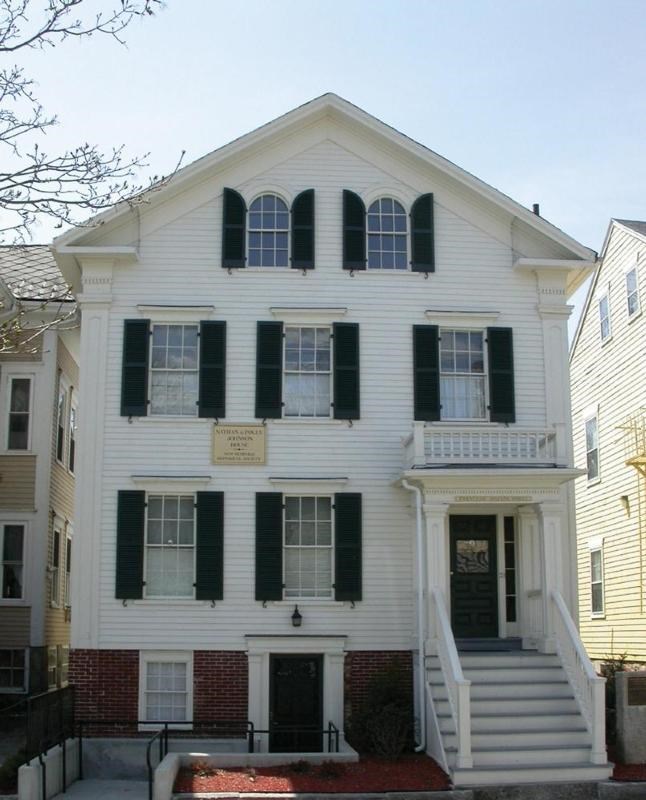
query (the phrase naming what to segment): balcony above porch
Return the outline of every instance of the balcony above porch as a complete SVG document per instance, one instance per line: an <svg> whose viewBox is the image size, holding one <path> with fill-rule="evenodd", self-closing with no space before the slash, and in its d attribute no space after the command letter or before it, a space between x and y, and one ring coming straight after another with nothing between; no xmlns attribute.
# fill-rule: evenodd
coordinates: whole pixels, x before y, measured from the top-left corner
<svg viewBox="0 0 646 800"><path fill-rule="evenodd" d="M405 470L488 467L527 468L561 468L569 466L565 441L565 426L542 429L489 425L415 422L412 433L403 440Z"/></svg>

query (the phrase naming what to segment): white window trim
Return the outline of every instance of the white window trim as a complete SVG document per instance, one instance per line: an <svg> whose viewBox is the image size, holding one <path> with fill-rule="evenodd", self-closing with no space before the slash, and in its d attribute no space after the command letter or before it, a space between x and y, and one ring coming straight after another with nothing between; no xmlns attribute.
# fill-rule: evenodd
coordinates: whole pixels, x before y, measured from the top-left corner
<svg viewBox="0 0 646 800"><path fill-rule="evenodd" d="M282 527L283 573L282 577L283 589L283 601L297 603L303 605L311 601L315 603L337 603L334 596L335 574L335 513L334 494L322 491L320 487L315 494L306 493L301 490L297 492L283 492ZM305 596L295 595L287 596L285 568L286 560L285 554L287 547L285 539L286 529L286 501L288 497L314 497L315 501L319 498L325 498L330 500L331 539L329 548L331 552L330 569L330 592L328 596Z"/></svg>
<svg viewBox="0 0 646 800"><path fill-rule="evenodd" d="M586 459L585 466L587 485L592 487L601 481L600 443L599 407L599 403L585 408L583 415L583 437L584 451ZM587 422L593 418L596 419L597 447L597 475L593 478L589 478L587 474L587 434L586 430Z"/></svg>
<svg viewBox="0 0 646 800"><path fill-rule="evenodd" d="M605 608L605 580L604 557L604 552L603 541L600 546L589 548L589 560L588 564L589 574L589 585L591 609L590 618L597 619L605 618L606 613ZM592 589L593 585L592 576L592 555L597 552L600 553L601 579L601 589L602 611L592 611Z"/></svg>
<svg viewBox="0 0 646 800"><path fill-rule="evenodd" d="M29 527L28 522L24 520L2 519L0 522L0 560L2 556L4 545L4 527L13 525L22 527L23 531L22 564L22 598L3 598L1 595L3 576L0 580L0 606L23 606L28 604L27 593L27 545ZM22 649L20 648L0 648L1 649Z"/></svg>
<svg viewBox="0 0 646 800"><path fill-rule="evenodd" d="M131 482L137 487L144 490L148 493L167 494L195 493L196 491L204 489L211 483L212 479L210 475L184 476L144 475L131 475Z"/></svg>
<svg viewBox="0 0 646 800"><path fill-rule="evenodd" d="M281 420L292 422L322 422L327 424L334 420L333 411L334 389L334 352L335 344L333 335L334 331L331 323L301 323L291 322L283 327L282 348L282 374L281 393L282 399ZM287 375L286 362L286 327L301 329L305 327L322 328L328 328L330 333L330 364L328 372L329 380L329 404L327 416L319 415L286 415L286 379ZM319 374L314 372L304 374ZM303 374L301 369L298 374Z"/></svg>
<svg viewBox="0 0 646 800"><path fill-rule="evenodd" d="M0 686L0 692L3 694L27 694L28 692L30 674L29 669L29 648L15 647L2 647L1 650L6 650L11 651L22 650L24 654L24 682L22 688L12 687L4 687Z"/></svg>
<svg viewBox="0 0 646 800"><path fill-rule="evenodd" d="M57 645L49 645L46 647L47 661L47 675L48 689L57 688L60 682L59 673L58 649ZM54 677L54 681L50 683L50 655L53 651L55 655L55 665L53 669Z"/></svg>
<svg viewBox="0 0 646 800"><path fill-rule="evenodd" d="M149 662L186 663L187 667L186 673L187 689L186 713L187 719L185 723L174 723L168 726L172 729L185 730L192 730L193 712L193 653L189 651L149 651L141 650L139 662L139 681L138 714L139 720L145 719L146 705L146 688L147 666ZM143 731L159 729L159 723L151 722L145 724L139 724L138 729Z"/></svg>
<svg viewBox="0 0 646 800"><path fill-rule="evenodd" d="M62 598L64 608L71 608L71 570L67 568L69 567L67 554L68 552L68 543L69 541L70 555L70 563L71 561L71 552L73 545L73 531L70 524L69 526L68 524L65 535L65 559L63 577L63 589Z"/></svg>
<svg viewBox="0 0 646 800"><path fill-rule="evenodd" d="M324 477L320 478L312 477L295 478L289 477L269 477L268 479L271 484L282 490L283 494L300 495L309 495L317 493L323 495L330 495L346 486L348 482L348 477Z"/></svg>
<svg viewBox="0 0 646 800"><path fill-rule="evenodd" d="M35 373L31 373L9 372L6 377L5 387L6 397L6 411L4 415L4 443L6 452L10 454L26 454L33 455L32 447L33 443L34 411L35 383ZM14 379L29 379L30 383L29 404L29 413L27 443L27 447L23 449L14 449L9 447L9 423L12 383Z"/></svg>
<svg viewBox="0 0 646 800"><path fill-rule="evenodd" d="M626 310L628 321L629 323L640 316L642 312L642 306L640 292L640 283L638 267L638 262L637 260L625 268L624 275L624 287L626 291ZM628 304L628 295L629 297L627 282L629 273L634 271L635 273L636 284L635 293L637 297L637 309L631 315Z"/></svg>
<svg viewBox="0 0 646 800"><path fill-rule="evenodd" d="M399 194L385 189L383 194L376 195L364 200L365 214L365 270L358 271L372 274L376 273L403 274L412 272L412 238L411 211L413 202L407 202L401 199ZM369 259L369 237L371 233L368 224L369 209L376 202L383 199L388 199L398 203L403 208L406 224L406 228L404 234L406 246L406 256L405 261L406 265L404 269L393 267L370 267L368 263ZM402 235L402 231L381 231L377 233L372 231L373 235L394 234Z"/></svg>
<svg viewBox="0 0 646 800"><path fill-rule="evenodd" d="M184 321L187 325L197 323L214 315L216 308L212 305L160 305L139 304L136 308L142 317L149 318L151 325L156 324L180 324Z"/></svg>
<svg viewBox="0 0 646 800"><path fill-rule="evenodd" d="M427 309L424 313L428 321L441 327L450 328L459 328L479 330L483 330L497 323L500 315L500 311L476 309Z"/></svg>
<svg viewBox="0 0 646 800"><path fill-rule="evenodd" d="M68 439L69 431L71 400L71 388L67 379L63 373L59 371L58 390L56 396L55 442L55 461L62 467L66 469L68 465L67 460L69 444ZM61 457L58 456L58 434L59 412L59 402L62 394L64 399L63 416L63 437Z"/></svg>
<svg viewBox="0 0 646 800"><path fill-rule="evenodd" d="M78 429L78 405L77 394L72 387L70 387L69 398L69 405L67 417L67 421L68 427L66 441L67 443L66 450L67 448L65 465L68 472L71 476L75 475L78 459L78 441L77 437ZM74 438L74 469L70 469L71 443ZM74 411L75 421L74 432L72 428L72 411ZM73 431L75 435L72 437Z"/></svg>
<svg viewBox="0 0 646 800"><path fill-rule="evenodd" d="M290 326L303 327L316 325L327 326L332 326L333 322L341 319L347 314L348 308L341 306L336 307L332 306L313 306L309 307L303 306L273 306L268 308L272 316L276 319L284 322Z"/></svg>
<svg viewBox="0 0 646 800"><path fill-rule="evenodd" d="M595 296L595 300L597 312L597 322L599 332L600 340L602 346L612 340L612 317L610 303L610 285L608 285L599 290ZM608 333L606 337L602 337L601 326L600 305L603 299L606 299L607 304Z"/></svg>
<svg viewBox="0 0 646 800"><path fill-rule="evenodd" d="M146 402L147 400L147 414L139 419L163 420L171 418L175 420L194 420L199 419L200 373L200 326L198 320L187 321L179 318L169 321L164 321L157 319L149 320L148 339L148 357ZM197 375L197 394L194 414L169 414L165 413L159 414L152 412L152 377L155 370L152 366L153 336L153 330L156 325L163 325L167 327L171 325L186 326L197 326L197 354L195 371ZM156 371L170 371L160 369Z"/></svg>
<svg viewBox="0 0 646 800"><path fill-rule="evenodd" d="M184 491L179 493L171 492L163 492L156 490L150 492L146 491L144 522L144 541L143 564L143 587L142 600L165 603L177 601L195 601L196 587L197 532L197 510L196 506L197 500L195 493L184 489ZM158 495L164 497L169 495L186 496L192 495L193 503L193 579L192 588L193 592L191 596L147 595L147 574L148 546L147 542L149 498L151 494Z"/></svg>
<svg viewBox="0 0 646 800"><path fill-rule="evenodd" d="M292 267L292 212L293 198L288 195L282 188L266 188L261 191L253 194L247 203L245 199L246 206L245 219L245 236L244 265L245 269L257 270L264 273L268 271L288 271L292 272L299 271ZM249 256L250 248L249 239L251 230L249 220L251 205L257 200L267 195L276 197L286 205L287 219L287 266L270 266L258 265L250 266L249 261ZM262 231L264 229L257 229L253 228L254 232ZM270 229L274 232L281 229Z"/></svg>
<svg viewBox="0 0 646 800"><path fill-rule="evenodd" d="M66 541L66 525L64 520L55 514L52 525L52 560L48 565L48 572L50 579L49 604L51 608L62 608L62 582L64 562L64 548ZM57 581L58 587L58 599L54 600L53 596L55 568L53 563L54 547L54 538L57 531L59 534L59 560Z"/></svg>
<svg viewBox="0 0 646 800"><path fill-rule="evenodd" d="M489 425L491 421L490 416L491 414L489 401L490 393L489 380L488 349L487 332L486 328L472 326L458 327L449 327L446 325L439 328L438 333L438 353L439 359L438 368L438 372L440 388L440 423L448 423L452 425L468 424L475 425ZM481 332L483 340L483 366L484 388L483 390L485 415L481 418L455 418L442 416L442 402L441 383L442 379L441 356L441 340L443 331L460 332L464 331L469 332Z"/></svg>

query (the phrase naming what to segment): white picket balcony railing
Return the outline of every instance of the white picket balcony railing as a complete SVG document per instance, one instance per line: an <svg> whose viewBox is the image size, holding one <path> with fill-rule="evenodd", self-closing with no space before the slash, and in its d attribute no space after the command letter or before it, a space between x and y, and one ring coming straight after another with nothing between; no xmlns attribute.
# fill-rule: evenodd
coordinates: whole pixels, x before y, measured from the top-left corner
<svg viewBox="0 0 646 800"><path fill-rule="evenodd" d="M415 422L413 432L404 441L406 469L430 466L469 464L495 465L566 466L566 461L559 445L556 429L531 429L511 427L499 427L484 425L453 425L449 424L427 425L423 422Z"/></svg>
<svg viewBox="0 0 646 800"><path fill-rule="evenodd" d="M608 761L605 744L605 678L598 676L584 648L570 614L560 593L552 590L550 597L551 613L557 651L584 718L592 739L591 756L592 763L604 764Z"/></svg>

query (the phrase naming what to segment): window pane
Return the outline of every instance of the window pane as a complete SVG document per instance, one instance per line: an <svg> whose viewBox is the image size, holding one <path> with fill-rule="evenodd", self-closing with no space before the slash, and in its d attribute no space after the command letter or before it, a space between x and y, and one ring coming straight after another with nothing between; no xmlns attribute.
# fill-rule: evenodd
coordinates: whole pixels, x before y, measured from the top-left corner
<svg viewBox="0 0 646 800"><path fill-rule="evenodd" d="M10 406L10 411L21 412L28 412L30 409L29 403L30 385L30 379L12 379L12 386Z"/></svg>
<svg viewBox="0 0 646 800"><path fill-rule="evenodd" d="M16 599L22 597L22 566L16 565L9 565L5 564L3 568L2 589L2 597L7 599L10 598Z"/></svg>
<svg viewBox="0 0 646 800"><path fill-rule="evenodd" d="M6 525L4 529L3 561L9 561L22 562L23 546L23 536L24 530L22 525Z"/></svg>
<svg viewBox="0 0 646 800"><path fill-rule="evenodd" d="M592 609L592 613L603 613L603 589L602 584L593 584L591 588Z"/></svg>

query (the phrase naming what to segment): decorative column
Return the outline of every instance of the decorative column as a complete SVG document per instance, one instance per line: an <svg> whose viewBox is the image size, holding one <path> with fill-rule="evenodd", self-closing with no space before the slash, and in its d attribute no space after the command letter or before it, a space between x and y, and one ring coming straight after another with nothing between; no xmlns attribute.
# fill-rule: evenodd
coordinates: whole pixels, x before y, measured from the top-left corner
<svg viewBox="0 0 646 800"><path fill-rule="evenodd" d="M448 516L449 504L432 500L425 495L426 502L422 505L426 527L427 584L429 595L434 590L439 590L448 613L449 606L449 573L450 569L448 543ZM427 603L428 637L432 640L438 636L435 628L435 616L431 597L427 596Z"/></svg>
<svg viewBox="0 0 646 800"><path fill-rule="evenodd" d="M564 508L558 503L540 503L541 529L541 556L543 576L542 584L543 590L544 639L540 648L542 652L551 653L555 652L554 629L552 614L551 592L555 591L562 593L563 589L563 564L564 554L562 537L564 530L563 524Z"/></svg>
<svg viewBox="0 0 646 800"><path fill-rule="evenodd" d="M542 584L543 576L538 511L536 505L522 505L517 507L519 554L519 570L520 626L523 649L537 649L542 641L544 626L544 615L543 600L544 588Z"/></svg>

